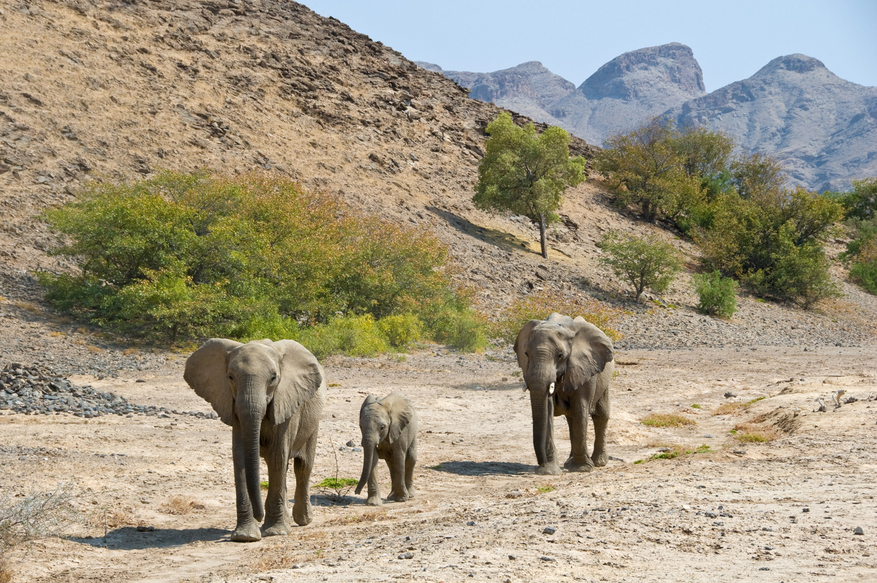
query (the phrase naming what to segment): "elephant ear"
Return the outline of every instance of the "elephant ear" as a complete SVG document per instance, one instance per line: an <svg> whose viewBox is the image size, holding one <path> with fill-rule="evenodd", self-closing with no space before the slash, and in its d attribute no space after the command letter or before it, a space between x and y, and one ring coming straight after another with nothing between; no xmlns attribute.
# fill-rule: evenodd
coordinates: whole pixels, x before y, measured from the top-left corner
<svg viewBox="0 0 877 583"><path fill-rule="evenodd" d="M230 352L242 344L228 339L213 338L207 341L187 359L184 374L184 378L188 385L201 397L210 403L222 422L232 425L234 403L228 380L228 356Z"/></svg>
<svg viewBox="0 0 877 583"><path fill-rule="evenodd" d="M594 376L602 372L607 364L614 359L614 349L611 339L598 328L580 317L572 321L571 331L575 333L571 341L567 368L564 378L563 391L567 393L575 391L579 387L586 383Z"/></svg>
<svg viewBox="0 0 877 583"><path fill-rule="evenodd" d="M402 432L409 424L414 417L414 413L408 401L403 398L399 397L394 399L388 408L388 413L391 421L388 433L388 441L392 444L399 438Z"/></svg>
<svg viewBox="0 0 877 583"><path fill-rule="evenodd" d="M526 375L528 367L528 358L525 354L530 335L533 329L543 321L534 319L527 322L522 328L518 334L513 347L516 354L519 366L524 374Z"/></svg>
<svg viewBox="0 0 877 583"><path fill-rule="evenodd" d="M325 381L323 370L316 358L304 346L292 340L280 340L269 345L279 354L280 379L267 413L267 417L276 425L283 423L299 410L303 404L315 396Z"/></svg>

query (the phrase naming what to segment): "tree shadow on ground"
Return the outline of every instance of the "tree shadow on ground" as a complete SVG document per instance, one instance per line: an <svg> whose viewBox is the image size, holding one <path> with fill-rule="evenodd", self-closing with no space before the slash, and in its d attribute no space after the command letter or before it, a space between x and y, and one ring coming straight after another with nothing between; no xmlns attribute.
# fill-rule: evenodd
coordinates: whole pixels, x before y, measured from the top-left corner
<svg viewBox="0 0 877 583"><path fill-rule="evenodd" d="M430 468L436 471L449 473L457 475L474 476L507 475L528 475L533 473L533 466L526 464L503 462L480 462L458 461L446 461Z"/></svg>
<svg viewBox="0 0 877 583"><path fill-rule="evenodd" d="M498 247L506 251L522 251L531 253L540 256L540 252L531 247L530 242L521 239L507 232L481 227L462 217L448 211L432 206L428 206L427 210L446 221L450 225L461 232Z"/></svg>
<svg viewBox="0 0 877 583"><path fill-rule="evenodd" d="M71 537L69 540L95 547L105 548L113 550L140 550L179 547L195 542L217 542L230 537L232 530L209 528L187 529L150 529L141 530L136 527L123 527L107 532L105 537Z"/></svg>

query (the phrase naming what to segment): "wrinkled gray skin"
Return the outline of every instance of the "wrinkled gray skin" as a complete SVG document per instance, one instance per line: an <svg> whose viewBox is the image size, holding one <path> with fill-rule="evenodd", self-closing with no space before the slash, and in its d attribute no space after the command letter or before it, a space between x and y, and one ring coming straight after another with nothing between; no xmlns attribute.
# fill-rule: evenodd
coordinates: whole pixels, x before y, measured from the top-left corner
<svg viewBox="0 0 877 583"><path fill-rule="evenodd" d="M359 494L367 481L368 487L367 505L382 505L380 491L375 469L379 458L385 460L390 470L392 490L387 500L405 501L414 496L413 471L417 456L416 436L417 432L417 419L416 414L409 401L396 392L378 400L372 393L365 399L360 412L360 426L362 433L362 444L364 455L363 472L354 493Z"/></svg>
<svg viewBox="0 0 877 583"><path fill-rule="evenodd" d="M297 342L286 340L275 342L268 340L253 341L245 344L226 339L210 339L187 359L184 378L197 394L210 403L222 421L232 427L233 464L236 493L237 523L230 540L244 542L258 541L262 536L285 535L292 529L287 507L287 475L289 459L293 457L296 482L292 519L302 527L312 521L312 513L309 497L309 483L315 455L319 422L326 395L324 371L313 355ZM269 484L264 510L262 504L260 482L260 455L267 462ZM260 531L259 523L265 519Z"/></svg>
<svg viewBox="0 0 877 583"><path fill-rule="evenodd" d="M611 340L600 330L580 317L573 319L553 312L546 320L530 320L519 333L514 348L530 397L533 422L533 441L538 464L536 474L556 475L561 473L556 456L553 434L553 416L565 415L569 426L571 453L563 466L571 471L590 471L595 466L603 466L608 462L605 447L605 435L610 413L609 385L614 369L614 350ZM587 428L589 415L593 419L595 434L593 454L588 457Z"/></svg>

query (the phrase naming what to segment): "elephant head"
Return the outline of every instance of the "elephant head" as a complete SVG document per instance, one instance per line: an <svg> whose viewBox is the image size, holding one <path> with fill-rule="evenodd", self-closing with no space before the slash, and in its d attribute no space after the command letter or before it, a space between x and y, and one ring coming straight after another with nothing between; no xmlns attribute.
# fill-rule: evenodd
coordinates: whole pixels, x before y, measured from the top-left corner
<svg viewBox="0 0 877 583"><path fill-rule="evenodd" d="M315 395L323 382L323 371L314 356L298 343L291 340L271 341L266 339L243 344L231 340L214 338L208 341L188 358L186 364L184 378L197 394L210 403L222 421L233 427L235 434L234 447L242 447L243 453L246 487L256 521L264 517L260 487L260 436L264 424L279 425L289 420L303 404Z"/></svg>
<svg viewBox="0 0 877 583"><path fill-rule="evenodd" d="M553 445L554 392L572 393L587 383L596 375L602 372L608 363L614 359L614 350L611 340L598 328L580 317L574 319L553 312L546 320L530 320L518 334L514 347L525 383L525 390L529 390L533 419L534 445L540 469L549 465L556 466Z"/></svg>
<svg viewBox="0 0 877 583"><path fill-rule="evenodd" d="M383 443L392 444L399 438L403 430L411 422L411 409L398 403L395 395L391 395L379 400L371 393L365 400L360 410L360 426L362 434L362 446L364 454L363 469L360 480L354 492L359 494L373 472L378 461L378 446Z"/></svg>

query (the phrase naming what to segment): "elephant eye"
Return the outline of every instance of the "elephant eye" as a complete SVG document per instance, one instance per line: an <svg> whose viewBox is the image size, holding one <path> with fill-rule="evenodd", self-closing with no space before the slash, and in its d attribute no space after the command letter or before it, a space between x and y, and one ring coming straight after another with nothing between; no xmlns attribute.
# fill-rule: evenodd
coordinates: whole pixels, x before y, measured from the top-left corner
<svg viewBox="0 0 877 583"><path fill-rule="evenodd" d="M228 378L230 380L234 380L233 375L229 375Z"/></svg>
<svg viewBox="0 0 877 583"><path fill-rule="evenodd" d="M277 375L275 374L277 373L273 374L270 380L271 383L274 383L277 379Z"/></svg>

